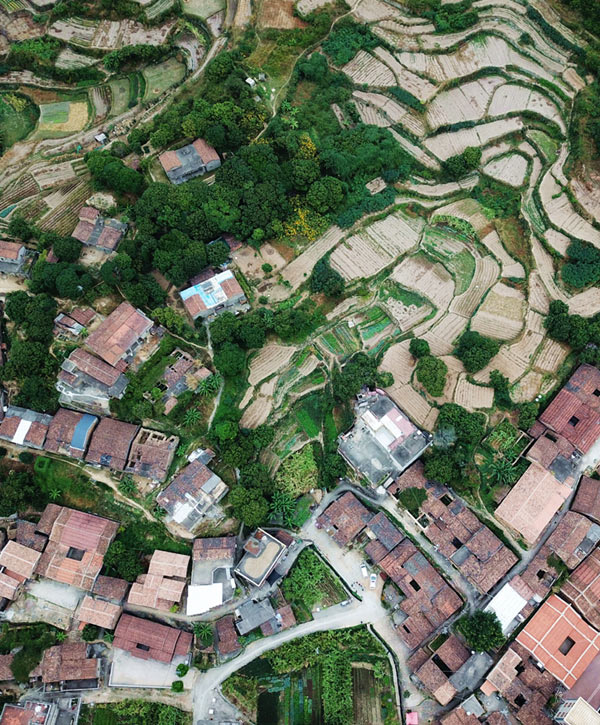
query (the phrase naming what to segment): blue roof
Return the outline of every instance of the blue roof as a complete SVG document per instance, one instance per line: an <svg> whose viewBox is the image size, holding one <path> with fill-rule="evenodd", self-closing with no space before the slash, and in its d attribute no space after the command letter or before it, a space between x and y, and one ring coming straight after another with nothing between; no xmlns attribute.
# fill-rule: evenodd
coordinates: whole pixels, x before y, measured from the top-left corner
<svg viewBox="0 0 600 725"><path fill-rule="evenodd" d="M85 450L88 436L91 430L97 422L97 417L89 414L83 414L80 420L77 424L73 433L71 443L71 447L77 450Z"/></svg>

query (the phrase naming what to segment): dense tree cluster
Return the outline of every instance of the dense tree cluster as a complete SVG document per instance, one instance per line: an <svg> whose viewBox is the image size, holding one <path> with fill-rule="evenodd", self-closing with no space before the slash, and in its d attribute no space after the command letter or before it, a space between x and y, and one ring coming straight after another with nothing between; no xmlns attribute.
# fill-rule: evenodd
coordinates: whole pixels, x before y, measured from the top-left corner
<svg viewBox="0 0 600 725"><path fill-rule="evenodd" d="M455 628L465 637L468 647L478 652L485 652L496 649L504 643L505 639L502 633L502 629L501 624L494 612L478 610L472 614L463 615L459 620Z"/></svg>
<svg viewBox="0 0 600 725"><path fill-rule="evenodd" d="M477 168L481 160L482 152L479 147L467 147L462 153L451 157L443 162L443 168L447 176L453 180L458 180Z"/></svg>
<svg viewBox="0 0 600 725"><path fill-rule="evenodd" d="M411 338L409 345L409 351L412 356L418 359L425 357L430 355L430 348L429 344L426 340L418 338Z"/></svg>
<svg viewBox="0 0 600 725"><path fill-rule="evenodd" d="M563 281L567 284L578 289L597 283L600 279L600 250L589 244L579 240L570 243L567 249L567 259L563 265L561 271Z"/></svg>
<svg viewBox="0 0 600 725"><path fill-rule="evenodd" d="M85 160L93 180L98 187L104 189L110 189L120 194L132 194L137 195L141 194L145 186L144 178L141 174L125 165L123 161L119 159L109 151L96 149L86 154Z"/></svg>
<svg viewBox="0 0 600 725"><path fill-rule="evenodd" d="M446 377L448 370L447 366L443 360L429 355L418 358L416 369L416 374L418 381L422 384L429 394L435 397L442 396L446 382Z"/></svg>
<svg viewBox="0 0 600 725"><path fill-rule="evenodd" d="M393 378L390 373L385 372L381 373L377 371L377 364L375 360L364 353L359 352L346 363L341 370L335 370L333 376L333 396L339 401L345 402L355 397L363 387L375 388L375 386L388 387L393 384Z"/></svg>
<svg viewBox="0 0 600 725"><path fill-rule="evenodd" d="M57 305L55 300L47 294L30 295L23 291L18 291L7 294L5 309L6 316L15 324L10 339L10 348L6 365L1 370L2 379L18 381L20 390L13 401L16 405L48 413L56 412L58 404L58 395L54 387L55 378L58 365L56 359L48 353L53 339L54 318L57 313Z"/></svg>
<svg viewBox="0 0 600 725"><path fill-rule="evenodd" d="M488 363L499 351L499 342L485 337L475 331L467 331L462 334L459 340L458 344L453 353L456 357L462 361L468 373L474 373L485 367Z"/></svg>
<svg viewBox="0 0 600 725"><path fill-rule="evenodd" d="M600 313L588 318L577 315L571 315L566 304L558 299L550 302L549 313L544 322L546 328L550 337L558 341L570 345L575 351L580 353L580 360L588 362L594 362L600 359L599 351L600 345Z"/></svg>
<svg viewBox="0 0 600 725"><path fill-rule="evenodd" d="M495 217L505 218L508 217L518 217L520 213L520 207L521 195L519 191L511 186L489 178L482 176L477 185L472 192L473 198L477 199L484 207L492 212Z"/></svg>
<svg viewBox="0 0 600 725"><path fill-rule="evenodd" d="M337 23L322 45L323 51L330 57L335 65L340 66L344 65L354 58L360 50L370 50L381 44L381 39L376 36L367 25L358 23L346 18Z"/></svg>
<svg viewBox="0 0 600 725"><path fill-rule="evenodd" d="M336 270L332 269L327 258L323 258L315 264L309 280L309 286L311 291L315 293L323 293L328 296L333 297L338 297L344 292L344 279Z"/></svg>
<svg viewBox="0 0 600 725"><path fill-rule="evenodd" d="M106 54L103 59L103 63L106 69L112 73L116 73L126 66L129 66L140 63L148 64L155 63L171 53L171 48L167 46L139 44L121 47Z"/></svg>

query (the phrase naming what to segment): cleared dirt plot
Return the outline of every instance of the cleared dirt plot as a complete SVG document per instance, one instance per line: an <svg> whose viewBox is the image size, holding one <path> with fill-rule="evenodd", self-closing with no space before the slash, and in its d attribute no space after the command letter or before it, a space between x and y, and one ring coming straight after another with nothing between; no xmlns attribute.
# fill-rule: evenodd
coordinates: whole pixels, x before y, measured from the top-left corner
<svg viewBox="0 0 600 725"><path fill-rule="evenodd" d="M467 128L456 131L444 132L428 138L424 142L426 147L434 156L443 161L453 156L461 153L468 147L472 146L479 147L523 129L524 125L522 119L518 117L514 117L480 124L471 128Z"/></svg>
<svg viewBox="0 0 600 725"><path fill-rule="evenodd" d="M547 314L549 310L549 299L547 291L537 271L533 270L529 276L529 292L528 299L530 307L534 310L543 314Z"/></svg>
<svg viewBox="0 0 600 725"><path fill-rule="evenodd" d="M536 237L533 234L530 238L532 252L536 266L542 281L549 295L550 299L558 299L566 301L566 295L556 284L554 277L554 266L552 258Z"/></svg>
<svg viewBox="0 0 600 725"><path fill-rule="evenodd" d="M436 217L443 215L446 216L456 217L468 222L473 228L476 233L480 234L484 231L490 229L490 223L483 213L481 207L478 202L472 199L463 199L438 208L435 213L432 219L432 223L435 223Z"/></svg>
<svg viewBox="0 0 600 725"><path fill-rule="evenodd" d="M418 426L427 430L431 431L435 425L439 410L431 405L424 397L409 384L396 384L385 390L394 401Z"/></svg>
<svg viewBox="0 0 600 725"><path fill-rule="evenodd" d="M589 317L597 313L600 308L600 289L596 287L592 287L579 294L576 295L568 301L569 311L572 314L577 314L585 317Z"/></svg>
<svg viewBox="0 0 600 725"><path fill-rule="evenodd" d="M528 370L543 339L542 316L530 310L527 316L525 329L517 341L509 345L503 346L498 354L486 369L486 373L493 369L497 369L513 382L519 378Z"/></svg>
<svg viewBox="0 0 600 725"><path fill-rule="evenodd" d="M518 403L532 401L541 391L542 385L545 377L540 373L533 371L529 371L514 386L511 391L511 396L514 402Z"/></svg>
<svg viewBox="0 0 600 725"><path fill-rule="evenodd" d="M144 68L142 73L146 81L146 87L144 95L144 100L149 100L155 98L168 89L178 84L185 77L185 66L174 58L170 58L162 63Z"/></svg>
<svg viewBox="0 0 600 725"><path fill-rule="evenodd" d="M354 9L353 14L360 20L367 22L377 21L386 18L390 18L394 17L395 9L386 3L379 0L361 0Z"/></svg>
<svg viewBox="0 0 600 725"><path fill-rule="evenodd" d="M496 281L500 273L500 269L498 263L489 255L483 258L477 258L475 261L475 272L468 289L461 295L455 297L450 306L450 311L460 315L466 318L470 318L479 304L482 298L490 288Z"/></svg>
<svg viewBox="0 0 600 725"><path fill-rule="evenodd" d="M492 178L516 188L523 185L527 172L528 166L528 162L526 158L520 154L514 153L510 153L498 158L494 159L488 162L483 168L483 172Z"/></svg>
<svg viewBox="0 0 600 725"><path fill-rule="evenodd" d="M74 17L67 20L57 20L48 28L48 34L65 42L85 48L111 50L127 45L145 44L150 45L162 45L174 25L174 21L167 22L160 26L146 28L142 24L132 20L110 21L106 20L98 21Z"/></svg>
<svg viewBox="0 0 600 725"><path fill-rule="evenodd" d="M471 328L485 336L500 340L509 340L517 336L523 327L525 308L525 297L521 291L507 286L499 281L490 291L472 319Z"/></svg>
<svg viewBox="0 0 600 725"><path fill-rule="evenodd" d="M593 175L591 180L584 181L574 178L570 180L570 187L578 202L587 213L597 221L600 221L600 197L599 188L600 180L597 175Z"/></svg>
<svg viewBox="0 0 600 725"><path fill-rule="evenodd" d="M249 383L254 386L259 382L272 375L288 364L297 349L295 346L287 346L271 344L262 348L252 360L250 364Z"/></svg>
<svg viewBox="0 0 600 725"><path fill-rule="evenodd" d="M442 82L470 75L483 68L503 68L510 65L515 65L537 77L541 77L549 81L553 81L553 75L539 64L514 50L504 39L494 36L487 36L481 39L467 41L455 52L435 55L422 52L399 52L397 56L402 64L416 73L421 74L438 82Z"/></svg>
<svg viewBox="0 0 600 725"><path fill-rule="evenodd" d="M298 17L294 16L294 0L262 0L258 17L258 23L260 27L284 29L289 29L305 27L306 23Z"/></svg>
<svg viewBox="0 0 600 725"><path fill-rule="evenodd" d="M577 213L566 194L555 180L551 172L547 172L541 182L539 189L542 203L550 221L559 229L577 238L590 243L600 249L600 232Z"/></svg>
<svg viewBox="0 0 600 725"><path fill-rule="evenodd" d="M502 266L502 275L506 277L520 278L524 278L525 274L523 266L519 262L515 262L505 250L495 229L481 239L481 243L488 248L491 253L499 260Z"/></svg>
<svg viewBox="0 0 600 725"><path fill-rule="evenodd" d="M499 116L518 111L525 111L534 112L556 123L564 133L565 125L559 111L555 104L548 98L538 91L515 84L506 84L497 89L494 94L488 110L489 116Z"/></svg>
<svg viewBox="0 0 600 725"><path fill-rule="evenodd" d="M64 69L76 69L90 66L98 63L98 59L81 53L79 53L68 47L61 50L56 60L56 67Z"/></svg>
<svg viewBox="0 0 600 725"><path fill-rule="evenodd" d="M493 407L494 391L491 387L476 385L468 381L466 376L460 376L454 392L454 402L471 411L478 409L488 409Z"/></svg>
<svg viewBox="0 0 600 725"><path fill-rule="evenodd" d="M106 117L110 109L111 99L111 94L109 88L106 86L94 86L90 92L90 99L95 111L95 121L97 122Z"/></svg>
<svg viewBox="0 0 600 725"><path fill-rule="evenodd" d="M563 256L566 256L567 249L571 241L567 236L554 229L550 228L544 232L544 237L550 246Z"/></svg>
<svg viewBox="0 0 600 725"><path fill-rule="evenodd" d="M373 50L374 55L391 69L397 81L397 85L409 92L424 103L434 96L437 90L436 86L405 67L388 51L382 47L378 47Z"/></svg>
<svg viewBox="0 0 600 725"><path fill-rule="evenodd" d="M505 83L505 79L492 75L462 85L439 94L428 107L426 117L429 125L433 131L439 127L466 121L478 121L484 118L489 101L495 89Z"/></svg>
<svg viewBox="0 0 600 725"><path fill-rule="evenodd" d="M353 94L354 99L358 102L358 109L362 119L366 123L372 123L379 126L389 126L398 123L402 125L414 134L420 136L424 135L425 129L424 123L418 115L399 103L381 94L371 92L355 91ZM366 110L361 111L361 108L366 109L371 109L374 113L375 122L369 121L363 118L363 113L367 114Z"/></svg>
<svg viewBox="0 0 600 725"><path fill-rule="evenodd" d="M331 266L335 269L347 280L371 277L393 262L396 257L411 250L417 245L423 224L421 219L408 217L398 211L369 225L337 247L331 255L330 260Z"/></svg>
<svg viewBox="0 0 600 725"><path fill-rule="evenodd" d="M440 170L440 165L438 161L421 148L410 141L392 128L390 131L396 140L402 147L408 153L429 169L436 170Z"/></svg>
<svg viewBox="0 0 600 725"><path fill-rule="evenodd" d="M446 227L439 227L427 226L420 248L436 261L440 261L453 276L455 283L455 294L460 295L467 290L472 280L475 270L475 260L465 243L458 238L456 233L452 232Z"/></svg>
<svg viewBox="0 0 600 725"><path fill-rule="evenodd" d="M361 50L357 54L352 61L345 65L342 69L351 79L356 85L365 84L376 87L390 87L396 85L396 79L392 71L382 62L365 51Z"/></svg>
<svg viewBox="0 0 600 725"><path fill-rule="evenodd" d="M82 130L85 126L88 120L88 106L86 102L82 100L73 102L65 101L40 105L40 115L36 135L46 137L60 136Z"/></svg>
<svg viewBox="0 0 600 725"><path fill-rule="evenodd" d="M198 17L204 20L219 12L225 8L226 4L225 0L183 0L182 4L183 12L186 14Z"/></svg>
<svg viewBox="0 0 600 725"><path fill-rule="evenodd" d="M562 77L566 83L570 86L577 92L578 92L584 89L586 85L585 81L584 81L574 68L570 67L563 72Z"/></svg>
<svg viewBox="0 0 600 725"><path fill-rule="evenodd" d="M318 240L313 243L301 254L282 270L282 276L290 285L293 290L301 285L311 273L313 268L317 261L330 251L341 239L345 233L342 229L334 225L327 230Z"/></svg>
<svg viewBox="0 0 600 725"><path fill-rule="evenodd" d="M383 725L382 714L382 709L380 705L380 699L379 688L376 680L374 674L373 666L363 663L353 663L352 668L353 701L354 705L354 725Z"/></svg>
<svg viewBox="0 0 600 725"><path fill-rule="evenodd" d="M548 373L556 373L568 355L569 351L568 347L554 340L545 339L539 352L534 362L534 367L538 370Z"/></svg>
<svg viewBox="0 0 600 725"><path fill-rule="evenodd" d="M300 0L297 4L297 8L302 15L307 15L314 11L331 3L333 0Z"/></svg>
<svg viewBox="0 0 600 725"><path fill-rule="evenodd" d="M233 253L232 257L236 265L246 277L256 278L258 277L263 278L265 274L261 267L266 263L270 264L275 273L285 266L286 261L282 255L269 243L265 243L260 246L260 251L257 251L248 245L244 245L238 250Z"/></svg>
<svg viewBox="0 0 600 725"><path fill-rule="evenodd" d="M418 183L410 182L404 186L414 194L431 198L440 199L445 196L452 196L462 191L469 190L478 184L479 178L477 174L473 174L457 182L450 182L438 184L426 183Z"/></svg>
<svg viewBox="0 0 600 725"><path fill-rule="evenodd" d="M409 383L416 364L415 360L409 351L409 340L392 345L385 353L380 366L381 370L392 373L396 384L404 384Z"/></svg>
<svg viewBox="0 0 600 725"><path fill-rule="evenodd" d="M241 426L252 429L266 422L270 414L273 407L273 401L270 397L259 395L257 399L252 402L245 410L240 421Z"/></svg>
<svg viewBox="0 0 600 725"><path fill-rule="evenodd" d="M468 321L465 317L454 313L448 313L433 327L424 335L424 339L426 339L430 346L432 354L436 356L446 355L450 355L455 346L454 343L458 337L466 328Z"/></svg>
<svg viewBox="0 0 600 725"><path fill-rule="evenodd" d="M433 302L436 307L441 310L447 309L454 295L454 282L450 274L441 264L430 261L422 255L405 258L392 272L391 278L406 289L415 291Z"/></svg>

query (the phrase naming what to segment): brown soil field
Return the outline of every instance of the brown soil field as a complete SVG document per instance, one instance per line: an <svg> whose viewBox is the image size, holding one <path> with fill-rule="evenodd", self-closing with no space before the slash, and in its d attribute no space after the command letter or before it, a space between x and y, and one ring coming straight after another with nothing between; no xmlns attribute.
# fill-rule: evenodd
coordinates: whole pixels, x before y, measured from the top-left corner
<svg viewBox="0 0 600 725"><path fill-rule="evenodd" d="M286 365L297 350L296 346L287 346L272 344L264 347L259 352L252 360L250 364L250 372L248 380L251 385L255 385L276 372Z"/></svg>
<svg viewBox="0 0 600 725"><path fill-rule="evenodd" d="M500 273L500 268L494 258L489 255L483 258L476 258L476 263L475 272L468 289L462 295L455 297L450 305L450 311L462 315L467 318L471 317L485 293L496 281Z"/></svg>
<svg viewBox="0 0 600 725"><path fill-rule="evenodd" d="M497 283L488 294L482 305L477 311L471 322L471 329L477 331L486 336L499 340L509 340L515 337L523 327L523 320L525 308L525 299L523 293L502 283Z"/></svg>
<svg viewBox="0 0 600 725"><path fill-rule="evenodd" d="M450 355L454 347L454 342L459 335L463 332L467 325L468 321L465 317L452 313L447 313L439 323L425 334L424 338L429 342L432 354L436 356L445 355Z"/></svg>
<svg viewBox="0 0 600 725"><path fill-rule="evenodd" d="M385 353L380 368L384 371L390 372L394 377L395 384L407 383L411 380L411 375L416 363L409 351L409 341L407 340L391 346Z"/></svg>
<svg viewBox="0 0 600 725"><path fill-rule="evenodd" d="M263 423L267 420L272 409L273 403L272 399L260 395L256 400L251 403L245 411L239 423L244 427L249 428L255 428Z"/></svg>
<svg viewBox="0 0 600 725"><path fill-rule="evenodd" d="M567 347L556 341L549 339L545 339L541 349L534 363L535 368L543 372L556 373L566 358L569 352Z"/></svg>
<svg viewBox="0 0 600 725"><path fill-rule="evenodd" d="M306 27L306 23L299 18L294 16L293 12L294 8L294 0L263 0L259 14L258 22L259 26L268 28L289 29Z"/></svg>
<svg viewBox="0 0 600 725"><path fill-rule="evenodd" d="M523 377L511 392L512 398L516 403L531 401L537 396L540 391L543 379L543 374L534 371L530 371Z"/></svg>
<svg viewBox="0 0 600 725"><path fill-rule="evenodd" d="M494 394L493 388L474 385L467 380L465 376L461 376L456 387L454 394L454 402L469 410L482 409L491 408L493 404Z"/></svg>
<svg viewBox="0 0 600 725"><path fill-rule="evenodd" d="M295 289L305 281L310 274L317 261L331 250L340 240L344 235L344 231L336 226L332 226L329 230L316 241L310 245L307 249L283 269L282 274L283 278L289 282L292 289Z"/></svg>
<svg viewBox="0 0 600 725"><path fill-rule="evenodd" d="M549 299L547 291L542 281L538 272L534 270L530 273L529 280L529 303L531 308L543 314L547 314L549 310Z"/></svg>

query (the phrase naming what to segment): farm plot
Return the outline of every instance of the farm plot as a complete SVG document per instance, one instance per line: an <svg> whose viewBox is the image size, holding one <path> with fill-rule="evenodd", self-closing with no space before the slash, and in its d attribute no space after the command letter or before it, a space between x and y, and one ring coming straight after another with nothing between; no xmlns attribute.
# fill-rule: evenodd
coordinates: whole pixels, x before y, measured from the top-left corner
<svg viewBox="0 0 600 725"><path fill-rule="evenodd" d="M89 115L88 105L86 100L79 100L75 101L65 101L40 105L40 116L36 133L39 137L58 137L82 130L86 125L88 121Z"/></svg>
<svg viewBox="0 0 600 725"><path fill-rule="evenodd" d="M175 0L157 0L145 6L145 14L148 20L152 20L158 17L164 13L171 8L174 4Z"/></svg>
<svg viewBox="0 0 600 725"><path fill-rule="evenodd" d="M533 270L529 276L529 292L528 299L530 307L534 310L543 314L547 314L549 310L549 299L547 291L543 283L537 270Z"/></svg>
<svg viewBox="0 0 600 725"><path fill-rule="evenodd" d="M95 121L98 121L106 117L109 113L111 101L111 95L108 86L96 86L90 90L90 96L95 112Z"/></svg>
<svg viewBox="0 0 600 725"><path fill-rule="evenodd" d="M496 90L491 101L488 112L489 116L502 116L513 112L526 111L536 113L557 124L563 133L567 130L557 107L550 99L538 91L515 84L506 84Z"/></svg>
<svg viewBox="0 0 600 725"><path fill-rule="evenodd" d="M345 358L357 351L360 346L358 339L352 329L346 323L342 323L331 330L320 335L316 340L317 345L324 353L338 357Z"/></svg>
<svg viewBox="0 0 600 725"><path fill-rule="evenodd" d="M335 249L330 258L331 265L347 280L370 277L376 274L391 263L401 254L408 252L417 245L424 222L417 217L413 218L404 215L400 210L367 226Z"/></svg>
<svg viewBox="0 0 600 725"><path fill-rule="evenodd" d="M547 373L557 373L569 353L569 349L564 345L554 340L546 338L543 343L541 348L534 362L535 369Z"/></svg>
<svg viewBox="0 0 600 725"><path fill-rule="evenodd" d="M380 366L382 370L392 373L396 385L409 383L416 364L415 360L409 351L409 341L407 340L395 344L388 348L384 355Z"/></svg>
<svg viewBox="0 0 600 725"><path fill-rule="evenodd" d="M42 191L53 188L60 185L75 181L77 177L71 163L67 161L50 166L43 166L32 170L31 174Z"/></svg>
<svg viewBox="0 0 600 725"><path fill-rule="evenodd" d="M389 18L393 17L397 11L386 3L379 0L361 0L354 9L353 14L360 20L367 22L377 21L385 18Z"/></svg>
<svg viewBox="0 0 600 725"><path fill-rule="evenodd" d="M282 270L282 278L287 281L292 289L299 287L308 277L317 261L330 251L340 240L344 235L345 232L340 228L334 225L327 230L318 240L313 243L301 254Z"/></svg>
<svg viewBox="0 0 600 725"><path fill-rule="evenodd" d="M432 101L427 110L426 119L432 130L442 126L468 121L478 121L484 118L489 101L495 89L506 81L501 77L492 75L462 85L441 93Z"/></svg>
<svg viewBox="0 0 600 725"><path fill-rule="evenodd" d="M56 63L56 67L64 69L75 69L87 67L99 63L98 59L75 51L69 47L67 47L62 49L57 57Z"/></svg>
<svg viewBox="0 0 600 725"><path fill-rule="evenodd" d="M450 355L455 347L454 343L458 337L466 328L468 321L465 317L452 313L448 313L433 327L424 335L424 339L426 339L430 346L432 354L437 356Z"/></svg>
<svg viewBox="0 0 600 725"><path fill-rule="evenodd" d="M245 410L240 421L241 426L252 429L266 422L273 408L273 402L272 398L260 395L245 409Z"/></svg>
<svg viewBox="0 0 600 725"><path fill-rule="evenodd" d="M555 229L549 228L544 233L544 237L550 246L556 251L563 256L566 256L568 247L572 241L568 237Z"/></svg>
<svg viewBox="0 0 600 725"><path fill-rule="evenodd" d="M67 20L56 20L48 29L48 35L57 38L62 41L86 48L92 47L95 35L100 22L78 18L71 18Z"/></svg>
<svg viewBox="0 0 600 725"><path fill-rule="evenodd" d="M447 229L427 226L421 247L429 256L442 263L453 275L456 287L455 294L460 295L467 290L472 280L475 270L475 259L464 243L458 240L455 233Z"/></svg>
<svg viewBox="0 0 600 725"><path fill-rule="evenodd" d="M287 346L271 344L262 348L252 360L250 364L250 371L248 379L249 383L254 386L259 382L272 375L289 363L297 349L295 346Z"/></svg>
<svg viewBox="0 0 600 725"><path fill-rule="evenodd" d="M436 86L402 65L391 53L382 47L377 47L373 52L376 57L390 68L395 77L399 87L415 96L420 102L427 102L434 96L437 91Z"/></svg>
<svg viewBox="0 0 600 725"><path fill-rule="evenodd" d="M492 178L516 188L522 186L527 175L528 163L527 159L523 156L517 153L510 153L498 158L494 159L488 162L483 168L483 172Z"/></svg>
<svg viewBox="0 0 600 725"><path fill-rule="evenodd" d="M184 13L193 16L198 17L204 20L225 9L226 5L225 0L183 0L182 8Z"/></svg>
<svg viewBox="0 0 600 725"><path fill-rule="evenodd" d="M421 255L404 259L392 272L391 278L404 288L415 291L430 300L438 309L443 310L447 309L454 295L455 284L450 274L442 265L430 261Z"/></svg>
<svg viewBox="0 0 600 725"><path fill-rule="evenodd" d="M525 297L521 291L507 286L499 281L490 291L481 306L475 314L472 320L471 328L485 336L500 340L512 339L517 336L523 327L525 307Z"/></svg>
<svg viewBox="0 0 600 725"><path fill-rule="evenodd" d="M354 709L354 725L383 725L381 703L380 705L379 688L374 675L373 666L361 663L352 665L352 674Z"/></svg>
<svg viewBox="0 0 600 725"><path fill-rule="evenodd" d="M600 289L596 287L592 287L572 297L568 302L569 312L572 314L577 314L586 317L593 316L600 308Z"/></svg>
<svg viewBox="0 0 600 725"><path fill-rule="evenodd" d="M380 289L380 297L383 302L385 309L402 331L406 331L431 316L434 312L434 308L421 296L412 291L403 288L394 281L388 278L384 283Z"/></svg>
<svg viewBox="0 0 600 725"><path fill-rule="evenodd" d="M558 143L542 131L535 129L528 131L527 136L541 152L546 161L553 163L556 161L558 154Z"/></svg>
<svg viewBox="0 0 600 725"><path fill-rule="evenodd" d="M542 385L545 377L540 373L533 371L529 371L517 382L511 390L511 396L514 402L519 403L531 401L542 391Z"/></svg>
<svg viewBox="0 0 600 725"><path fill-rule="evenodd" d="M392 71L383 63L365 51L361 50L351 61L342 68L343 72L350 77L352 81L358 85L365 84L375 87L390 87L396 85L396 79Z"/></svg>
<svg viewBox="0 0 600 725"><path fill-rule="evenodd" d="M471 317L478 305L484 295L496 281L500 273L500 269L497 263L490 255L483 258L479 258L475 259L475 272L468 289L461 295L457 296L453 299L449 309L453 312L467 318Z"/></svg>
<svg viewBox="0 0 600 725"><path fill-rule="evenodd" d="M576 178L570 179L570 187L578 202L587 213L597 221L600 221L600 195L598 192L598 179L597 177L590 181L583 181Z"/></svg>
<svg viewBox="0 0 600 725"><path fill-rule="evenodd" d="M19 94L8 93L0 95L0 135L2 140L3 146L7 149L15 143L28 136L33 130L37 121L39 113L37 106L27 98Z"/></svg>
<svg viewBox="0 0 600 725"><path fill-rule="evenodd" d="M402 385L395 382L392 386L386 389L386 391L392 399L418 426L427 430L432 431L440 411L431 405L424 397L409 384Z"/></svg>
<svg viewBox="0 0 600 725"><path fill-rule="evenodd" d="M373 307L368 310L362 318L357 327L360 336L364 347L368 349L372 348L384 338L389 338L396 331L391 319L380 307Z"/></svg>
<svg viewBox="0 0 600 725"><path fill-rule="evenodd" d="M469 224L478 235L488 231L491 227L489 221L485 216L479 203L472 199L462 199L451 203L437 209L430 222L434 224L439 216L444 216L455 217L463 220Z"/></svg>
<svg viewBox="0 0 600 725"><path fill-rule="evenodd" d="M462 375L459 379L454 392L454 402L471 411L478 409L489 409L493 407L494 391L491 387L476 385L468 381L466 376Z"/></svg>
<svg viewBox="0 0 600 725"><path fill-rule="evenodd" d="M258 17L258 26L266 28L290 29L306 27L306 23L298 17L294 16L294 4L295 0L262 0Z"/></svg>
<svg viewBox="0 0 600 725"><path fill-rule="evenodd" d="M513 117L480 124L471 128L467 128L456 131L444 132L428 138L424 142L427 149L439 159L444 161L452 156L460 154L468 147L475 147L484 146L490 142L511 134L524 128L523 120L519 117Z"/></svg>
<svg viewBox="0 0 600 725"><path fill-rule="evenodd" d="M129 108L130 94L130 80L126 77L111 80L108 85L109 86L112 98L111 105L111 116L117 116L126 112Z"/></svg>
<svg viewBox="0 0 600 725"><path fill-rule="evenodd" d="M396 102L379 93L356 91L352 94L357 102L357 106L362 119L366 123L386 127L399 123L412 133L418 136L424 135L425 129L423 122L417 115ZM374 116L374 121L367 120L369 109Z"/></svg>
<svg viewBox="0 0 600 725"><path fill-rule="evenodd" d="M496 36L486 36L481 39L469 40L458 50L452 53L442 54L432 54L421 52L402 52L397 54L398 60L406 67L416 73L421 74L438 82L445 82L470 75L484 68L504 68L508 66L516 66L536 77L540 77L550 81L554 80L554 75L539 64L514 50L510 44L505 40Z"/></svg>
<svg viewBox="0 0 600 725"><path fill-rule="evenodd" d="M185 66L174 58L170 58L165 61L156 65L145 67L142 73L146 82L146 86L143 100L147 100L155 98L168 89L180 83L186 74Z"/></svg>
<svg viewBox="0 0 600 725"><path fill-rule="evenodd" d="M440 165L438 161L420 147L412 143L406 138L392 128L390 132L398 143L400 144L405 151L416 159L427 168L439 171Z"/></svg>
<svg viewBox="0 0 600 725"><path fill-rule="evenodd" d="M541 200L548 217L554 226L572 236L592 244L600 249L600 232L577 213L569 199L549 171L542 180L539 187Z"/></svg>

